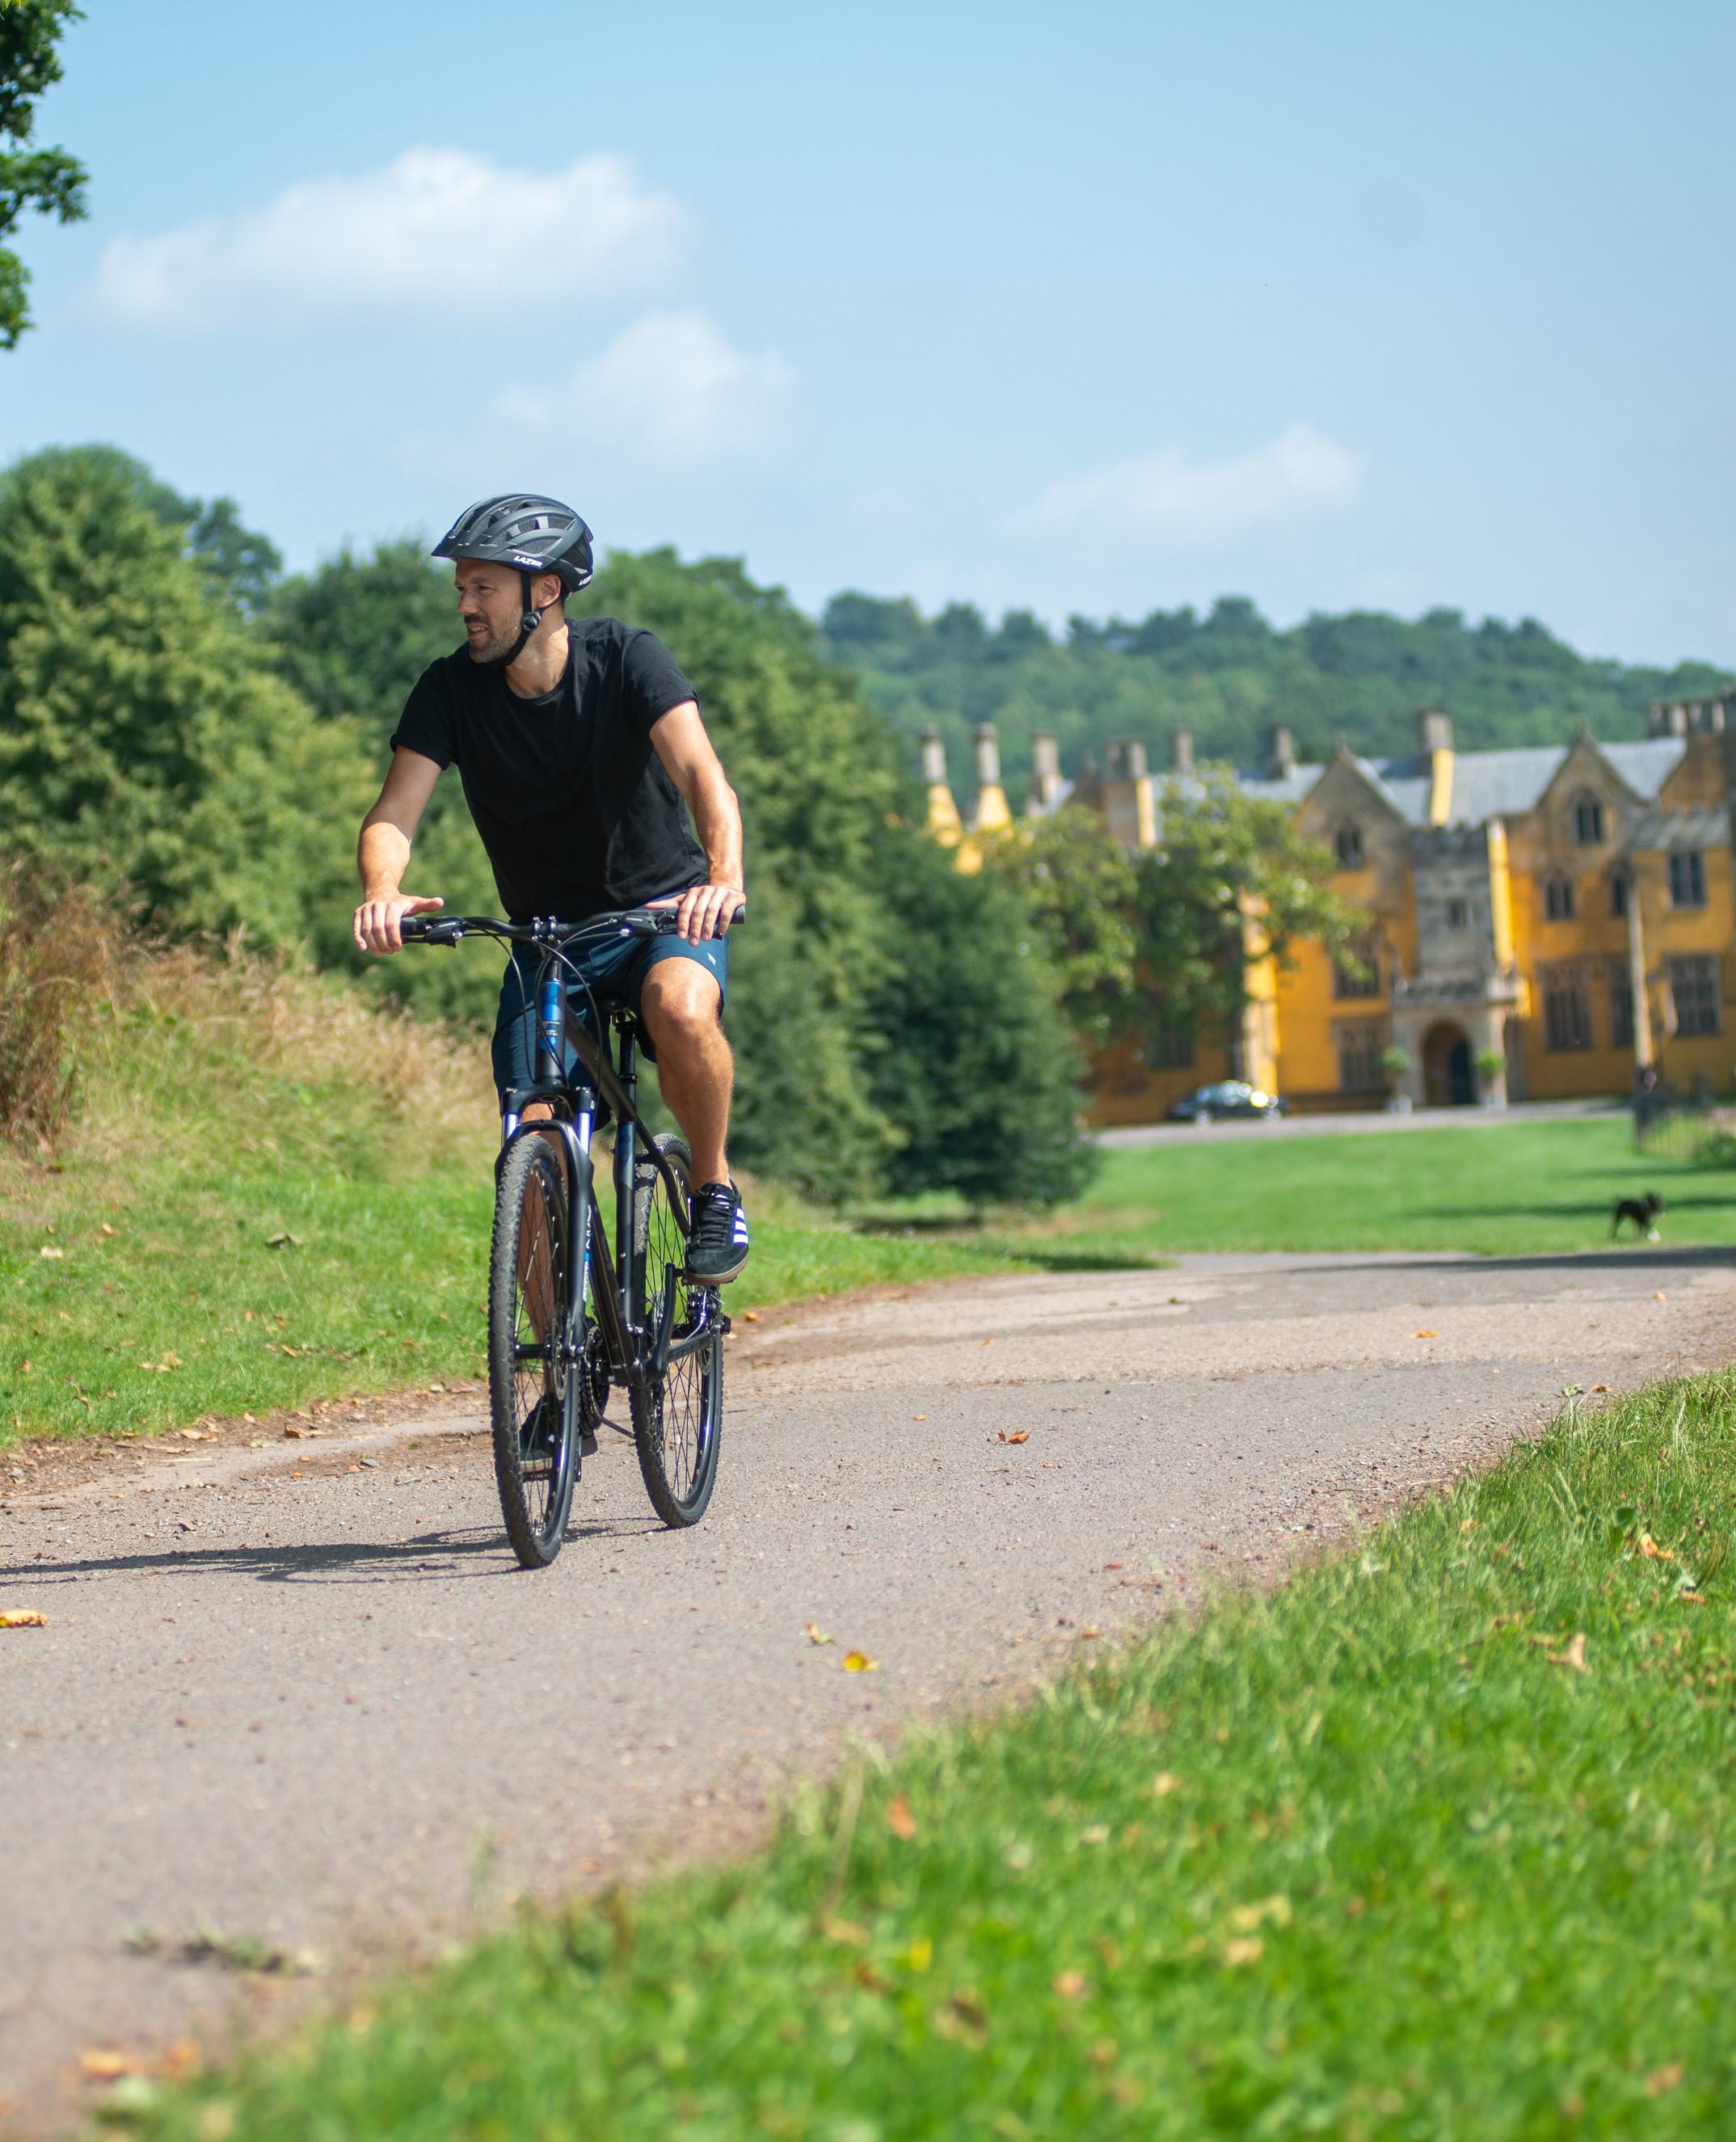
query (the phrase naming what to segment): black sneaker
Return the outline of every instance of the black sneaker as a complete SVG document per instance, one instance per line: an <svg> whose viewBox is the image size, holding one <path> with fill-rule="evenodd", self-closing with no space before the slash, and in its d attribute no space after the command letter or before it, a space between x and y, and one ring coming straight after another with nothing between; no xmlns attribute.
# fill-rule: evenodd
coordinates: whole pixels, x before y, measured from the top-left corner
<svg viewBox="0 0 1736 2142"><path fill-rule="evenodd" d="M703 1286L715 1286L735 1279L745 1266L749 1250L748 1226L738 1190L732 1182L706 1184L693 1192L690 1207L691 1229L688 1244L687 1276Z"/></svg>

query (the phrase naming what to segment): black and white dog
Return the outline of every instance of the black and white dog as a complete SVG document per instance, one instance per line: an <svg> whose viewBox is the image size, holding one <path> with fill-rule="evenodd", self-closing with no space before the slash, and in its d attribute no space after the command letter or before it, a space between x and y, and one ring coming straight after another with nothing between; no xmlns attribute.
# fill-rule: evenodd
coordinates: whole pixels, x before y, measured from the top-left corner
<svg viewBox="0 0 1736 2142"><path fill-rule="evenodd" d="M1611 1238L1618 1237L1623 1221L1631 1221L1640 1234L1652 1241L1660 1239L1655 1217L1665 1210L1664 1202L1655 1193L1647 1192L1643 1198L1623 1198L1615 1203Z"/></svg>

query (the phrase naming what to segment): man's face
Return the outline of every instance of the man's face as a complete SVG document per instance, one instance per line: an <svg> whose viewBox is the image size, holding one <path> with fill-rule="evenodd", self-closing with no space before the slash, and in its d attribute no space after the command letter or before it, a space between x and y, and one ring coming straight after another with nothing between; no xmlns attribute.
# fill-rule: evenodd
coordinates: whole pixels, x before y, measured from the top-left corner
<svg viewBox="0 0 1736 2142"><path fill-rule="evenodd" d="M455 585L459 615L466 630L468 652L472 661L483 664L498 662L510 655L518 637L522 610L520 576L510 568L485 561L461 560L456 563Z"/></svg>

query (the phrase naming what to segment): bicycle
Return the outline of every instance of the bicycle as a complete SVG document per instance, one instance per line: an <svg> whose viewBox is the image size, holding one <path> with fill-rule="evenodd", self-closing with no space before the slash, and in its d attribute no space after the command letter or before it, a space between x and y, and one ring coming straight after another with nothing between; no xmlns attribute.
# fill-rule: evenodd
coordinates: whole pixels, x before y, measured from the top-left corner
<svg viewBox="0 0 1736 2142"><path fill-rule="evenodd" d="M582 1458L593 1454L611 1389L625 1386L639 1467L653 1507L667 1526L684 1528L703 1518L715 1485L722 1420L723 1340L731 1328L716 1291L685 1278L692 1157L681 1138L653 1133L636 1108L641 1024L624 1005L600 1004L585 984L597 1025L594 1039L568 1001L572 949L614 936L649 937L673 930L673 910L643 908L605 913L579 925L543 918L522 925L482 916L412 916L400 925L403 941L455 946L470 934L542 948L535 996L537 1041L535 1082L504 1096L487 1298L489 1383L495 1468L508 1539L523 1567L546 1567L560 1553ZM613 1255L596 1199L591 1140L613 1118L615 1225ZM546 1103L552 1114L525 1121L524 1110ZM579 1059L571 1074L565 1069L564 1041Z"/></svg>

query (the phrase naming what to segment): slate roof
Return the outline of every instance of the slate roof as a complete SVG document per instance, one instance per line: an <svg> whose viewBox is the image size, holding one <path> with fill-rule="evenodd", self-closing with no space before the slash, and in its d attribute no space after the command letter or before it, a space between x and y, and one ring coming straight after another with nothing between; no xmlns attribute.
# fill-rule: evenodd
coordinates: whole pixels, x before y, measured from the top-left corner
<svg viewBox="0 0 1736 2142"><path fill-rule="evenodd" d="M1546 746L1454 753L1450 823L1479 824L1494 816L1518 816L1535 808L1568 754L1571 746ZM1681 758L1685 744L1681 738L1668 737L1597 746L1623 780L1645 800L1655 800L1660 787ZM1354 763L1412 825L1427 823L1429 782L1428 760L1418 754L1374 759L1357 757ZM1297 763L1285 774L1270 777L1262 772L1243 772L1237 777L1246 792L1290 805L1300 804L1326 769L1320 763Z"/></svg>

